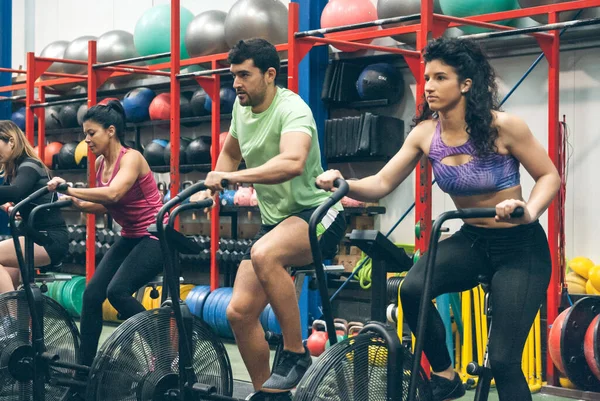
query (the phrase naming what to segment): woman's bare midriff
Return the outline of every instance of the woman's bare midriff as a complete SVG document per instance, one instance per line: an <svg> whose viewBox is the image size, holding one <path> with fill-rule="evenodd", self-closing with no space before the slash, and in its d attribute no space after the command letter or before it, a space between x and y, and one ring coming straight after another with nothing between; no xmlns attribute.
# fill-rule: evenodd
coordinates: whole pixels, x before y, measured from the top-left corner
<svg viewBox="0 0 600 401"><path fill-rule="evenodd" d="M519 185L496 192L487 194L461 197L452 197L453 201L458 209L473 208L494 208L501 202L508 199L513 199L522 200L522 187ZM515 224L504 222L496 222L495 219L467 219L463 221L470 225L487 228L506 228L515 226Z"/></svg>

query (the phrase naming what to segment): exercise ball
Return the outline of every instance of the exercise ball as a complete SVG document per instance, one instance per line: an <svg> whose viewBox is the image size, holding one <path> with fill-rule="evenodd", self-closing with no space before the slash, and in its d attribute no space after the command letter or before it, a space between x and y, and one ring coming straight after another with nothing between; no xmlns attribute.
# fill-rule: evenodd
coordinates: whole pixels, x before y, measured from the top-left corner
<svg viewBox="0 0 600 401"><path fill-rule="evenodd" d="M136 50L141 56L145 56L168 52L170 52L171 21L170 16L171 4L161 4L146 10L136 23L134 31L134 42ZM181 6L180 11L180 45L181 59L189 58L185 45L184 37L187 27L194 17L191 11ZM166 57L161 59L148 60L147 63L152 64L167 62L170 58Z"/></svg>
<svg viewBox="0 0 600 401"><path fill-rule="evenodd" d="M74 157L75 162L78 167L84 167L87 163L88 148L87 144L84 139L78 143L78 144L75 150Z"/></svg>
<svg viewBox="0 0 600 401"><path fill-rule="evenodd" d="M186 152L187 147L192 141L192 139L185 137L181 137L180 140L180 164L186 164L186 155L185 150ZM166 146L164 150L164 165L170 165L171 143L169 142Z"/></svg>
<svg viewBox="0 0 600 401"><path fill-rule="evenodd" d="M144 156L150 166L159 166L164 165L164 148L168 145L168 141L163 139L155 139L146 146L143 153Z"/></svg>
<svg viewBox="0 0 600 401"><path fill-rule="evenodd" d="M69 44L68 41L61 40L59 41L52 42L41 50L40 57L60 59L64 58L65 51ZM64 69L65 63L53 62L47 70L47 72L64 73ZM53 86L48 88L59 91L67 91L78 85L78 83L73 83L69 84L64 84ZM59 79L59 77L50 76L46 75L42 75L40 79L45 81L46 80Z"/></svg>
<svg viewBox="0 0 600 401"><path fill-rule="evenodd" d="M235 90L231 87L224 87L220 89L220 110L221 114L227 114L232 112L234 103L236 98L236 94ZM205 104L205 109L209 114L212 109L212 101L210 97L206 95Z"/></svg>
<svg viewBox="0 0 600 401"><path fill-rule="evenodd" d="M476 0L463 0L459 1L455 0L439 0L440 7L443 13L443 14L456 17L466 17L476 15L492 13L512 10L518 7L516 0L490 0L486 1ZM459 28L467 34L471 34L489 31L491 29L471 27L466 25ZM505 20L501 21L496 21L493 23L504 25L510 24L513 20Z"/></svg>
<svg viewBox="0 0 600 401"><path fill-rule="evenodd" d="M566 1L573 1L571 0L517 0L521 8L525 8L548 5L565 2ZM559 13L559 21L565 21L572 20L577 13L577 10L573 11ZM548 22L547 14L543 14L539 15L535 15L530 17L541 24L547 24Z"/></svg>
<svg viewBox="0 0 600 401"><path fill-rule="evenodd" d="M205 107L206 100L208 96L205 90L201 87L195 91L192 96L190 102L190 106L194 115L196 117L209 115L209 111L206 110Z"/></svg>
<svg viewBox="0 0 600 401"><path fill-rule="evenodd" d="M58 106L49 106L45 108L45 129L48 130L60 129L62 127L59 116L61 108Z"/></svg>
<svg viewBox="0 0 600 401"><path fill-rule="evenodd" d="M328 28L377 20L377 11L375 7L370 1L362 0L330 0L322 11L320 22L322 28ZM325 35L326 37L331 38L350 33L374 31L380 29L376 26L372 27L357 29L350 31L339 32ZM343 46L333 46L343 52L353 52L361 49L351 46ZM367 39L358 42L363 43L371 43L372 39Z"/></svg>
<svg viewBox="0 0 600 401"><path fill-rule="evenodd" d="M387 63L377 63L366 66L360 74L356 84L358 93L362 100L388 99L389 104L400 102L403 96L404 86L403 78L401 73L394 65Z"/></svg>
<svg viewBox="0 0 600 401"><path fill-rule="evenodd" d="M44 155L44 163L47 167L51 169L58 164L55 158L58 154L63 146L64 145L60 142L55 141L50 143L46 145Z"/></svg>
<svg viewBox="0 0 600 401"><path fill-rule="evenodd" d="M231 8L226 17L224 25L225 33L225 40L231 48L241 40L253 38L261 38L266 40L275 45L288 42L288 11L286 6L280 0L238 0Z"/></svg>
<svg viewBox="0 0 600 401"><path fill-rule="evenodd" d="M127 121L132 122L140 122L148 120L150 119L149 111L149 107L156 95L154 91L148 88L142 87L131 90L126 94L123 100L123 104Z"/></svg>
<svg viewBox="0 0 600 401"><path fill-rule="evenodd" d="M92 40L97 40L96 36L82 36L71 41L65 50L63 59L73 60L88 61L88 42ZM63 68L65 73L74 74L83 74L87 72L87 65L64 63L64 67Z"/></svg>
<svg viewBox="0 0 600 401"><path fill-rule="evenodd" d="M218 10L211 10L198 14L189 24L186 30L184 40L187 51L190 57L197 57L206 55L222 53L227 51L229 47L225 39L225 20L227 16L226 12Z"/></svg>
<svg viewBox="0 0 600 401"><path fill-rule="evenodd" d="M78 167L75 159L75 153L76 149L79 144L78 142L66 142L60 149L57 156L57 161L59 169L72 169Z"/></svg>
<svg viewBox="0 0 600 401"><path fill-rule="evenodd" d="M120 99L119 99L115 97L106 97L108 98L104 98L97 103L99 105L108 105L109 102L113 100L120 102Z"/></svg>
<svg viewBox="0 0 600 401"><path fill-rule="evenodd" d="M84 116L87 112L88 108L87 103L84 103L80 105L77 112L77 121L79 126L83 126L83 118Z"/></svg>
<svg viewBox="0 0 600 401"><path fill-rule="evenodd" d="M187 91L185 92L180 92L180 117L183 118L193 117L193 112L191 106L190 101L192 94L192 92Z"/></svg>
<svg viewBox="0 0 600 401"><path fill-rule="evenodd" d="M78 126L77 115L79 106L72 104L67 104L61 108L58 117L61 124L62 128L74 128Z"/></svg>
<svg viewBox="0 0 600 401"><path fill-rule="evenodd" d="M13 121L24 133L26 129L26 118L25 107L22 107L12 113L11 118L12 122ZM34 129L37 129L38 123L38 119L37 115L34 114Z"/></svg>
<svg viewBox="0 0 600 401"><path fill-rule="evenodd" d="M421 0L378 0L377 5L377 19L383 19L412 15L413 14L421 14ZM397 41L413 45L416 41L416 35L412 33L391 36ZM387 28L401 26L405 25L418 24L420 20L415 20L413 21L395 24L388 24L383 27ZM439 4L439 0L434 0L434 13L441 14L441 9Z"/></svg>
<svg viewBox="0 0 600 401"><path fill-rule="evenodd" d="M199 137L190 142L185 151L186 158L187 164L206 164L210 163L211 159L210 154L210 137Z"/></svg>
<svg viewBox="0 0 600 401"><path fill-rule="evenodd" d="M122 60L130 58L139 57L134 44L133 34L122 30L112 30L103 34L98 38L97 45L97 59L99 63L109 62L113 61ZM121 83L131 80L136 75L128 74L127 75L111 78L111 81ZM144 61L128 64L129 65L145 65Z"/></svg>
<svg viewBox="0 0 600 401"><path fill-rule="evenodd" d="M590 269L594 266L594 262L586 257L578 256L571 259L568 263L568 267L573 271L585 279L589 279L589 273Z"/></svg>

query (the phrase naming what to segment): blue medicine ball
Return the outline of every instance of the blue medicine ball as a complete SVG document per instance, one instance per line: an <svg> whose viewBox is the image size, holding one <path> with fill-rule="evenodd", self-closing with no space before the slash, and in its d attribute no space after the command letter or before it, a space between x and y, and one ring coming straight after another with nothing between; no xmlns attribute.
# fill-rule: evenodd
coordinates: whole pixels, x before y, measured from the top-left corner
<svg viewBox="0 0 600 401"><path fill-rule="evenodd" d="M12 113L11 118L12 122L13 121L24 133L26 129L26 124L25 107L22 107L16 111ZM38 124L38 120L37 115L34 114L34 128L37 129Z"/></svg>
<svg viewBox="0 0 600 401"><path fill-rule="evenodd" d="M131 90L125 96L122 103L125 111L127 122L142 122L150 119L149 112L149 108L150 104L156 95L155 92L148 88L142 87Z"/></svg>
<svg viewBox="0 0 600 401"><path fill-rule="evenodd" d="M227 114L232 112L234 103L236 98L236 94L235 90L231 87L224 87L220 89L220 108L221 114ZM210 97L206 96L205 104L204 107L207 112L211 112L212 108L212 101Z"/></svg>
<svg viewBox="0 0 600 401"><path fill-rule="evenodd" d="M358 93L361 99L368 100L387 99L390 104L400 102L403 96L404 84L402 75L398 69L391 64L387 63L378 63L369 65L363 69L357 81L356 85Z"/></svg>

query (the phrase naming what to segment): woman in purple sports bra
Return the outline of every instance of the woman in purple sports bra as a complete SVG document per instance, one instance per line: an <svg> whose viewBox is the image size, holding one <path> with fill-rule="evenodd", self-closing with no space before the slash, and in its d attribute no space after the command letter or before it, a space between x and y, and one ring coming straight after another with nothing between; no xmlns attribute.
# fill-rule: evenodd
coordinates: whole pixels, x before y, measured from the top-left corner
<svg viewBox="0 0 600 401"><path fill-rule="evenodd" d="M112 100L106 105L97 105L89 109L83 118L85 140L89 148L96 156L96 188L70 188L64 193L72 198L75 206L83 212L99 214L109 213L122 228L121 234L104 256L84 292L80 327L81 335L81 363L90 366L95 357L102 328L102 305L107 298L124 320L146 309L131 295L163 270L163 258L157 238L151 235L147 228L155 222L157 213L162 204L155 180L147 162L139 152L124 145L125 123L125 114L120 102ZM55 190L64 179L56 177L47 183L50 190Z"/></svg>
<svg viewBox="0 0 600 401"><path fill-rule="evenodd" d="M440 188L451 196L457 208L496 207L496 219L467 219L460 230L439 244L432 293L433 298L445 293L463 291L477 286L480 274L491 277L494 314L489 346L489 358L500 401L531 401L531 394L521 369L522 351L531 326L545 296L551 273L551 262L546 234L538 221L558 191L560 178L545 150L532 134L525 122L518 117L499 111L495 73L479 44L471 40L443 39L432 40L424 50L425 70L425 95L412 129L400 150L384 168L375 175L356 181L349 181L350 197L365 201L376 201L389 194L409 176L423 155L427 155ZM426 326L425 353L432 367L431 384L435 401L450 400L462 397L465 393L460 377L453 369L445 340L445 329L437 309L432 305ZM416 331L417 316L424 279L425 258L421 258L407 274L400 291L405 317L412 331ZM535 185L525 202L520 184L520 164L533 177ZM343 177L338 170L329 170L317 178L317 185L332 190L334 179ZM510 214L518 207L523 207L525 212L522 218L511 218Z"/></svg>

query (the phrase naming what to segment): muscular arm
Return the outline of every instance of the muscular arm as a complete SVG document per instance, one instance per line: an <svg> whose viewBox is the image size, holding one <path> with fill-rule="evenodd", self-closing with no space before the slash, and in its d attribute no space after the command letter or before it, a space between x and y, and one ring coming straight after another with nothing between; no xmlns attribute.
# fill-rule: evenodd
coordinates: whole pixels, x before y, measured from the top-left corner
<svg viewBox="0 0 600 401"><path fill-rule="evenodd" d="M556 169L543 147L534 137L526 123L521 119L515 116L505 114L498 118L502 142L513 156L516 157L535 181L535 183L526 205L533 220L538 219L545 211L558 191L560 184L560 178Z"/></svg>
<svg viewBox="0 0 600 401"><path fill-rule="evenodd" d="M422 124L413 129L407 137L402 147L398 152L377 174L354 181L348 181L350 191L348 195L351 198L367 202L376 201L384 197L390 193L408 177L419 161L423 154L421 146L422 141L426 133L426 125Z"/></svg>
<svg viewBox="0 0 600 401"><path fill-rule="evenodd" d="M312 137L304 132L289 132L281 135L280 146L280 154L258 167L234 172L223 177L231 182L242 183L276 184L288 181L297 176L302 175L310 149ZM219 171L217 167L216 171Z"/></svg>

